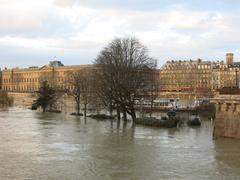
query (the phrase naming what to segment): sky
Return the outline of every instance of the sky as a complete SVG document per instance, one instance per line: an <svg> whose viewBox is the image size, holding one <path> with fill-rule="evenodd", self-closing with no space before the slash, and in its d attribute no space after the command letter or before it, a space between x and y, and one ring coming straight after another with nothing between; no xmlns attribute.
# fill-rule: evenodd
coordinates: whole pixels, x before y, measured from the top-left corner
<svg viewBox="0 0 240 180"><path fill-rule="evenodd" d="M157 59L159 67L169 60L187 60L200 58L206 60L224 60L226 51L235 53L235 61L240 60L240 1L238 0L40 0L0 0L0 68L6 67L10 68L17 67L42 66L46 64L51 60L58 60L67 65L89 64L93 63L100 51L110 42L117 37L129 37L133 36L139 39L149 50L149 55Z"/></svg>

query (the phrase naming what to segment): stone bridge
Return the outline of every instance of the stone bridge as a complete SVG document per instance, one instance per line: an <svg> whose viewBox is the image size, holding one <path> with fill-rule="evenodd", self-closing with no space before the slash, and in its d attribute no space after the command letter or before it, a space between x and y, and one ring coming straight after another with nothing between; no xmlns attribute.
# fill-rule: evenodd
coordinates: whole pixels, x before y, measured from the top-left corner
<svg viewBox="0 0 240 180"><path fill-rule="evenodd" d="M210 101L215 104L216 110L216 116L214 125L213 136L215 138L221 137L240 138L240 95L229 95L223 94L225 95L218 94Z"/></svg>

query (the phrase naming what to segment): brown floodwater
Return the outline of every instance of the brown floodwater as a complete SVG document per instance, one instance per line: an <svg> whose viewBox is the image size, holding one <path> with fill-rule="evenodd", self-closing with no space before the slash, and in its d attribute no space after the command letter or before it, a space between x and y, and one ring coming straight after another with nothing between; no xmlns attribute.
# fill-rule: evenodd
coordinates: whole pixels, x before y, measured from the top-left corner
<svg viewBox="0 0 240 180"><path fill-rule="evenodd" d="M12 108L0 110L0 179L6 180L11 179L21 180L24 179L44 179L57 180L61 179L114 180L130 179L132 180L145 179L149 180L166 179L240 179L240 141L233 139L224 139L212 140L212 122L206 118L202 117L203 122L201 127L197 128L192 128L185 126L180 128L168 129L155 128L140 126L133 128L128 124L126 128L117 128L116 123L112 124L108 121L101 122L91 119L84 120L64 114L44 114L20 108Z"/></svg>

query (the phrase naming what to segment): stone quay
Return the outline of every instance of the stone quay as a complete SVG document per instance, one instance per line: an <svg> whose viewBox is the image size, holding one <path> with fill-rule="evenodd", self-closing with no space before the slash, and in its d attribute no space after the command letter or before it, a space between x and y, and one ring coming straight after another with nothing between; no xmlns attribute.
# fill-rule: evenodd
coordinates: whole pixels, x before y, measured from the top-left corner
<svg viewBox="0 0 240 180"><path fill-rule="evenodd" d="M210 101L215 104L216 110L215 122L214 124L213 137L216 138L222 137L229 138L240 138L240 94L218 94Z"/></svg>

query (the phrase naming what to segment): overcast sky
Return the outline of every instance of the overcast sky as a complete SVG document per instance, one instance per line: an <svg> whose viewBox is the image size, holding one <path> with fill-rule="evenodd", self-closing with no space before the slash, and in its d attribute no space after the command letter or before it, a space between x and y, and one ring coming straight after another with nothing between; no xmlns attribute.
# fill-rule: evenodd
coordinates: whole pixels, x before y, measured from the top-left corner
<svg viewBox="0 0 240 180"><path fill-rule="evenodd" d="M218 60L225 59L225 52L234 52L236 59L240 59L239 53L240 47L240 0L0 0L0 67L26 67L36 65L41 66L48 63L49 60L61 60L65 65L86 64L92 63L101 49L109 43L114 37L134 36L138 38L142 43L148 47L150 55L158 59L159 66L171 59L193 59L200 58L208 60Z"/></svg>

